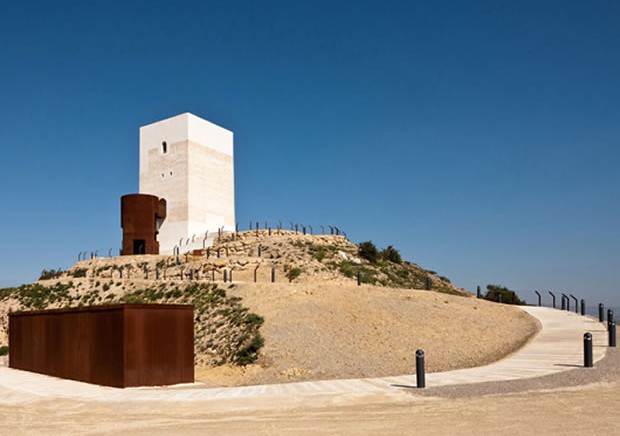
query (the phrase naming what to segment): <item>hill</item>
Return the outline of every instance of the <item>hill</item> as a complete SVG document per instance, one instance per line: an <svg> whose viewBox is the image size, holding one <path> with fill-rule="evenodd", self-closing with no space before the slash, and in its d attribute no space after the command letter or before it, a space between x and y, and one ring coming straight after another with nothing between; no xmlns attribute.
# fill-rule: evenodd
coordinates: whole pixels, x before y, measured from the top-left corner
<svg viewBox="0 0 620 436"><path fill-rule="evenodd" d="M250 231L222 237L211 249L174 256L130 256L80 261L67 271L44 274L48 279L20 287L0 290L0 346L7 343L7 311L94 305L121 302L192 303L195 307L195 348L198 379L217 385L256 383L329 378L375 376L404 373L413 371L415 348L424 348L429 353L428 370L433 371L477 365L498 359L520 346L538 329L536 323L518 309L475 299L443 278L412 263L380 259L370 262L359 255L359 248L341 236L313 236L284 232ZM434 291L414 290L424 287L429 280ZM356 286L358 271L364 283Z"/></svg>

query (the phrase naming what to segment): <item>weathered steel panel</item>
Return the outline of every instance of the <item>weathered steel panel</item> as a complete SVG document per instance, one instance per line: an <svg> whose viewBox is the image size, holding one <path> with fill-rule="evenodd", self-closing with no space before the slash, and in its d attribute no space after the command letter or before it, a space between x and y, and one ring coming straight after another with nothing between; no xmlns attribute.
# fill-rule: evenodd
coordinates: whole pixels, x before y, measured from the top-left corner
<svg viewBox="0 0 620 436"><path fill-rule="evenodd" d="M190 383L194 381L193 350L194 335L193 320L193 312L182 309L164 308L152 308L146 311L136 307L128 307L125 312L125 386L161 385L179 383Z"/></svg>
<svg viewBox="0 0 620 436"><path fill-rule="evenodd" d="M103 385L120 387L173 384L193 381L193 306L181 305L127 304L82 308L9 313L9 367L36 372L54 376Z"/></svg>

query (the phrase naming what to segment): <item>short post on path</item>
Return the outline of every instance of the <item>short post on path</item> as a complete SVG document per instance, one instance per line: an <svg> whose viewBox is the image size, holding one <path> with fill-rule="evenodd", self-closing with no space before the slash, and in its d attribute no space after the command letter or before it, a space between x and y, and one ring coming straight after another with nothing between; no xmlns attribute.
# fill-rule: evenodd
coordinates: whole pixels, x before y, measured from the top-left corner
<svg viewBox="0 0 620 436"><path fill-rule="evenodd" d="M417 388L424 388L425 386L425 356L424 351L419 348L416 352L416 384Z"/></svg>
<svg viewBox="0 0 620 436"><path fill-rule="evenodd" d="M593 367L593 354L592 333L588 332L584 334L584 367L589 368Z"/></svg>

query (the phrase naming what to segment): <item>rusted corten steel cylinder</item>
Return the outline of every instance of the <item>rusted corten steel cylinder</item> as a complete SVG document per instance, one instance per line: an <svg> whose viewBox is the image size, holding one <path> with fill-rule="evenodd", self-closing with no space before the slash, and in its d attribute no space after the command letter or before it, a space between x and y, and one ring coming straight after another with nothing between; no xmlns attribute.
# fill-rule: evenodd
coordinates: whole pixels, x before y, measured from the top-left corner
<svg viewBox="0 0 620 436"><path fill-rule="evenodd" d="M194 328L193 305L129 304L78 308L46 310L27 312L14 312L9 314L9 366L13 368L96 384L116 387L151 386L194 382Z"/></svg>
<svg viewBox="0 0 620 436"><path fill-rule="evenodd" d="M160 225L166 217L166 200L152 195L144 194L130 194L121 197L121 226L123 230L123 244L121 254L124 255L147 254L159 254L159 243L157 240L158 230Z"/></svg>

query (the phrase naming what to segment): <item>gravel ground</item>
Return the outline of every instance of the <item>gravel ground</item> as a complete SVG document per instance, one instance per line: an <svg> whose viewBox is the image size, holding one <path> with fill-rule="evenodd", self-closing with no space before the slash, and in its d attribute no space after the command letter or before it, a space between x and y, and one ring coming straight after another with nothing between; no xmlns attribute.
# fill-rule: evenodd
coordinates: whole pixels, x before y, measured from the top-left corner
<svg viewBox="0 0 620 436"><path fill-rule="evenodd" d="M609 348L605 357L595 364L594 368L577 368L562 372L540 377L506 381L456 385L410 390L417 396L448 398L468 398L492 395L499 395L523 393L533 391L541 391L562 388L580 386L596 383L614 382L620 379L620 350L616 348Z"/></svg>

